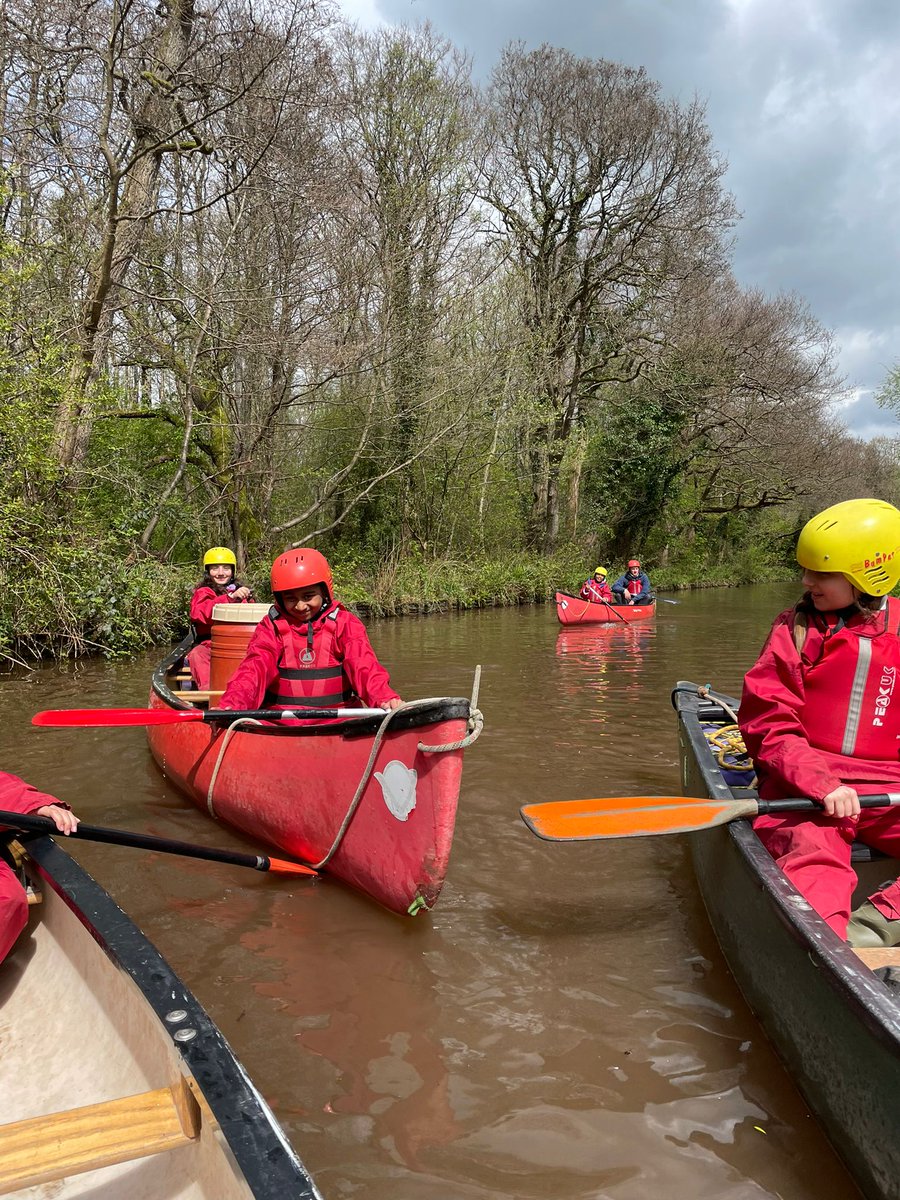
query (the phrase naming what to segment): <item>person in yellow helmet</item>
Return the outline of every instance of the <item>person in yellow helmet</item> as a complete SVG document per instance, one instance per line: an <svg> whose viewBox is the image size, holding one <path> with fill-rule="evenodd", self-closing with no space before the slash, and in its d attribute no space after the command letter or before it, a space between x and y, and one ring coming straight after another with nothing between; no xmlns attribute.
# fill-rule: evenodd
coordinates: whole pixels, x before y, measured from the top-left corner
<svg viewBox="0 0 900 1200"><path fill-rule="evenodd" d="M190 618L194 633L195 644L188 654L187 659L195 686L203 691L209 688L211 663L211 636L213 609L217 603L246 603L252 600L251 588L235 579L237 561L234 552L226 547L216 546L206 551L203 557L204 575L193 593L190 606Z"/></svg>
<svg viewBox="0 0 900 1200"><path fill-rule="evenodd" d="M585 581L579 593L581 598L597 603L612 603L613 595L607 581L608 573L606 567L598 566L594 570L593 575Z"/></svg>
<svg viewBox="0 0 900 1200"><path fill-rule="evenodd" d="M797 889L838 935L856 945L900 945L900 883L895 881L873 894L851 917L850 904L857 877L851 866L851 847L855 837L900 859L900 808L865 806L865 796L900 791L900 601L888 595L900 580L900 510L877 499L858 499L835 504L815 516L801 529L796 552L806 591L798 604L777 617L759 659L745 677L739 717L745 744L756 765L761 798L810 797L821 806L821 812L767 814L754 820L755 832Z"/></svg>

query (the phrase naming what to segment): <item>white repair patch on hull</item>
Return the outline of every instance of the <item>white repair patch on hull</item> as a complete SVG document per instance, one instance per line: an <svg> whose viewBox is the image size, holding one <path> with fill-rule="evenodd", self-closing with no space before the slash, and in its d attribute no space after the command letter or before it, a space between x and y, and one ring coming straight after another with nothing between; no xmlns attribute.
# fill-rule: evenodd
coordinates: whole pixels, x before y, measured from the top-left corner
<svg viewBox="0 0 900 1200"><path fill-rule="evenodd" d="M393 816L400 821L406 821L416 805L417 770L406 767L400 760L392 760L385 767L383 772L375 772L375 776L381 787L386 806Z"/></svg>

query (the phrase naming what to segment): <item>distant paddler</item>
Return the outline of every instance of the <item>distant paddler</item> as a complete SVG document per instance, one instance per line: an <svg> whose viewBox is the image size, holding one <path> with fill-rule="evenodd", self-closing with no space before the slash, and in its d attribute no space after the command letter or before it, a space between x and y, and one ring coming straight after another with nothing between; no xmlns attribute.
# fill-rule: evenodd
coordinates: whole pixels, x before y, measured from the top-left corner
<svg viewBox="0 0 900 1200"><path fill-rule="evenodd" d="M611 603L615 599L607 581L608 570L602 566L596 566L593 574L582 586L579 594L582 599L597 603Z"/></svg>

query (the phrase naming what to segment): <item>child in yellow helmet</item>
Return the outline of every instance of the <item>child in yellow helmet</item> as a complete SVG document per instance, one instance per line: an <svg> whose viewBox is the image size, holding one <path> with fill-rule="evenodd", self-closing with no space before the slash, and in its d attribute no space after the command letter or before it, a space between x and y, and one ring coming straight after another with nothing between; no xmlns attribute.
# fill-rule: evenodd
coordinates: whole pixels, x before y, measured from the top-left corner
<svg viewBox="0 0 900 1200"><path fill-rule="evenodd" d="M581 598L596 603L612 603L614 597L607 581L607 568L598 565L594 570L592 577L586 580L580 591Z"/></svg>
<svg viewBox="0 0 900 1200"><path fill-rule="evenodd" d="M252 599L251 589L235 579L236 557L228 547L216 546L206 551L203 558L204 575L192 595L190 607L190 617L196 644L186 656L195 686L203 691L209 688L211 663L211 639L213 608L220 603L249 603Z"/></svg>
<svg viewBox="0 0 900 1200"><path fill-rule="evenodd" d="M851 866L851 847L855 837L900 859L900 808L860 806L860 796L900 791L900 601L887 595L900 580L900 510L880 500L861 499L835 504L810 520L801 532L796 551L806 591L799 604L778 616L759 658L746 676L739 716L745 743L756 764L761 798L810 797L821 805L821 812L768 814L755 819L754 830L793 884L838 935L856 945L900 945L900 882L880 889L850 917L850 904L857 877Z"/></svg>

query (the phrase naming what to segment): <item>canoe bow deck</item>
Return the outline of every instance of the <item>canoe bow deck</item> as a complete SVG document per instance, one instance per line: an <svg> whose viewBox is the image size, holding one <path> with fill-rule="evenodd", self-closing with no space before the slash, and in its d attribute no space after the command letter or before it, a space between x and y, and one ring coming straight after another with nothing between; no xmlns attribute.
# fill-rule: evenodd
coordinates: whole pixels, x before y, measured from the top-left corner
<svg viewBox="0 0 900 1200"><path fill-rule="evenodd" d="M716 936L739 987L838 1153L869 1200L898 1200L900 1192L900 992L888 988L865 963L900 963L900 951L855 951L841 941L792 886L759 841L747 820L689 836L695 874ZM701 699L694 684L680 681L672 696L679 720L683 795L728 799L755 794L727 784L709 746L703 726L731 721L722 701L736 712L736 700L713 693Z"/></svg>
<svg viewBox="0 0 900 1200"><path fill-rule="evenodd" d="M44 899L30 910L29 928L0 967L0 1094L3 1098L0 1132L0 1194L35 1200L319 1200L320 1194L272 1114L215 1024L158 952L101 887L50 838L28 842L28 873Z"/></svg>
<svg viewBox="0 0 900 1200"><path fill-rule="evenodd" d="M555 596L558 621L563 625L586 624L626 624L647 619L655 614L655 602L640 606L593 602L562 592L556 592Z"/></svg>
<svg viewBox="0 0 900 1200"><path fill-rule="evenodd" d="M363 718L308 726L241 723L232 728L196 722L148 728L150 749L165 775L205 812L302 862L318 866L395 912L412 914L437 902L449 861L461 778L463 751L481 732L481 714L464 698L437 698L399 711L382 732L382 718ZM185 644L175 649L153 674L150 708L184 708L191 705L192 692L179 690Z"/></svg>

